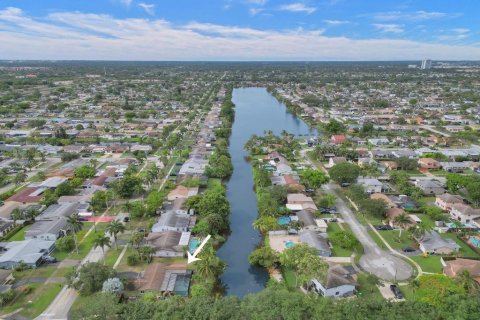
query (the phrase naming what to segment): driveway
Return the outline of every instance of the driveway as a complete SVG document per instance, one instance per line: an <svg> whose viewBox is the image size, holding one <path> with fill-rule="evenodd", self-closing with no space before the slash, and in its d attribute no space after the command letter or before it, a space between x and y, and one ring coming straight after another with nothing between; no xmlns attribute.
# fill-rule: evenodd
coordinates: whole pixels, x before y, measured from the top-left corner
<svg viewBox="0 0 480 320"><path fill-rule="evenodd" d="M362 245L364 249L364 253L360 259L359 264L362 269L382 279L390 281L405 280L412 276L412 269L409 264L400 258L395 256L388 252L381 249L371 237L368 233L366 227L359 222L352 211L336 193L334 184L330 183L322 187L326 192L337 197L336 203L337 209Z"/></svg>

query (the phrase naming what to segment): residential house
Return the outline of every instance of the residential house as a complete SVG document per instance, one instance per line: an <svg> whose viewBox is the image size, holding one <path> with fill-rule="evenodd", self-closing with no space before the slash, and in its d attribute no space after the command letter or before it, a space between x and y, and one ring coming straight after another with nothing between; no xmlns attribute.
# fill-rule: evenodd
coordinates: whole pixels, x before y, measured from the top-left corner
<svg viewBox="0 0 480 320"><path fill-rule="evenodd" d="M341 134L339 135L332 135L330 139L330 142L334 144L341 144L345 142L346 138L346 136Z"/></svg>
<svg viewBox="0 0 480 320"><path fill-rule="evenodd" d="M440 162L443 171L452 172L456 173L463 172L467 170L471 167L471 162L465 161L467 162Z"/></svg>
<svg viewBox="0 0 480 320"><path fill-rule="evenodd" d="M441 168L441 166L440 162L434 159L430 158L420 158L418 161L418 163L421 169L436 170Z"/></svg>
<svg viewBox="0 0 480 320"><path fill-rule="evenodd" d="M178 185L175 189L170 192L167 197L168 200L171 201L178 199L186 199L192 196L194 196L198 194L198 187L189 188L181 185Z"/></svg>
<svg viewBox="0 0 480 320"><path fill-rule="evenodd" d="M470 206L463 203L456 203L451 207L450 214L452 218L459 221L463 224L470 224L474 222L474 219L480 218L480 209L475 209Z"/></svg>
<svg viewBox="0 0 480 320"><path fill-rule="evenodd" d="M310 211L314 211L318 210L318 209L314 202L312 198L304 195L305 194L299 193L295 193L293 194L288 194L287 197L287 202L286 206L289 210L296 211L306 210Z"/></svg>
<svg viewBox="0 0 480 320"><path fill-rule="evenodd" d="M325 233L321 233L314 230L302 230L299 234L299 239L300 243L304 243L317 250L319 256L327 257L331 256L332 253Z"/></svg>
<svg viewBox="0 0 480 320"><path fill-rule="evenodd" d="M176 210L174 211L168 211L162 214L159 219L157 223L152 226L152 232L177 231L182 232L186 232L191 231L196 221L196 217L190 215L181 210Z"/></svg>
<svg viewBox="0 0 480 320"><path fill-rule="evenodd" d="M457 195L453 195L448 193L443 193L445 194L438 195L436 196L435 205L441 208L446 211L450 211L455 204L463 204L463 198Z"/></svg>
<svg viewBox="0 0 480 320"><path fill-rule="evenodd" d="M346 158L344 157L331 157L329 160L328 167L333 167L333 166L338 164L347 162Z"/></svg>
<svg viewBox="0 0 480 320"><path fill-rule="evenodd" d="M159 257L183 257L185 253L184 247L188 246L190 238L190 232L166 231L164 232L153 232L149 233L145 240L148 246L152 247L154 250L154 256Z"/></svg>
<svg viewBox="0 0 480 320"><path fill-rule="evenodd" d="M64 203L62 204L55 204L50 206L43 212L35 218L35 221L25 233L25 239L39 239L43 240L54 241L67 234L67 217L68 217L78 212L79 203Z"/></svg>
<svg viewBox="0 0 480 320"><path fill-rule="evenodd" d="M398 168L398 164L394 161L383 161L379 163L384 166L387 170L397 170Z"/></svg>
<svg viewBox="0 0 480 320"><path fill-rule="evenodd" d="M0 248L2 249L0 252L0 268L5 269L13 269L22 262L31 268L37 268L43 261L43 257L52 252L55 246L55 241L49 241L34 239L28 239L21 241L15 241L0 243Z"/></svg>
<svg viewBox="0 0 480 320"><path fill-rule="evenodd" d="M451 254L459 251L460 247L454 240L450 239L445 239L441 238L439 234L435 231L431 231L426 233L422 238L416 240L418 241L420 250L424 253L431 254Z"/></svg>
<svg viewBox="0 0 480 320"><path fill-rule="evenodd" d="M476 260L458 258L454 260L446 261L445 264L446 264L443 269L444 274L449 277L454 278L461 274L464 270L468 271L471 276L480 284L480 261Z"/></svg>
<svg viewBox="0 0 480 320"><path fill-rule="evenodd" d="M424 195L437 195L442 194L446 192L445 188L438 182L434 180L418 180L413 183L417 187L422 191Z"/></svg>
<svg viewBox="0 0 480 320"><path fill-rule="evenodd" d="M382 193L374 193L370 195L370 197L371 199L382 200L386 203L387 208L393 208L397 207L397 204L388 196Z"/></svg>
<svg viewBox="0 0 480 320"><path fill-rule="evenodd" d="M364 189L365 192L369 194L376 193L380 193L385 190L385 188L384 184L377 179L375 178L359 177L357 180L357 184L361 185Z"/></svg>
<svg viewBox="0 0 480 320"><path fill-rule="evenodd" d="M186 269L186 263L175 263L168 265L160 263L153 263L148 265L144 272L142 273L141 277L135 280L134 283L135 290L143 293L149 291L158 292L160 296L165 296L165 294L172 294L184 296L188 296L188 293L191 279L192 271Z"/></svg>
<svg viewBox="0 0 480 320"><path fill-rule="evenodd" d="M0 237L1 237L5 236L8 232L14 228L14 226L15 226L13 221L0 218Z"/></svg>
<svg viewBox="0 0 480 320"><path fill-rule="evenodd" d="M355 294L357 286L358 286L356 274L353 272L351 268L347 268L339 264L336 264L329 267L327 275L325 280L321 280L313 279L308 289L320 295L325 297L336 298L353 296Z"/></svg>

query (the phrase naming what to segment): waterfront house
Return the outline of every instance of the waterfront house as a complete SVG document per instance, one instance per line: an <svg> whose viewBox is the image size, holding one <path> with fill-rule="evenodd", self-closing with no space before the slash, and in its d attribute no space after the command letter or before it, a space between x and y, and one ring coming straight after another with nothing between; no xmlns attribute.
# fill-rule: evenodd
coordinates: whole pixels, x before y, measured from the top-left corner
<svg viewBox="0 0 480 320"><path fill-rule="evenodd" d="M312 279L308 289L320 295L325 297L336 298L353 296L355 294L357 286L357 277L355 273L349 268L347 268L339 264L334 265L329 267L328 272L326 278L321 280L317 279Z"/></svg>
<svg viewBox="0 0 480 320"><path fill-rule="evenodd" d="M159 257L183 257L185 253L184 247L188 246L189 241L191 233L189 232L167 231L163 232L152 232L145 238L146 244L154 249L154 256Z"/></svg>

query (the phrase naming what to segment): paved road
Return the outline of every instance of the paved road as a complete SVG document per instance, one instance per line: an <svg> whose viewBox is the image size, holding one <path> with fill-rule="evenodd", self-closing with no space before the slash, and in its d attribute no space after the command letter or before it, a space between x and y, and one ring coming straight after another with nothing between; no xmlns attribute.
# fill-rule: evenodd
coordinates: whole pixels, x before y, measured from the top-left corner
<svg viewBox="0 0 480 320"><path fill-rule="evenodd" d="M358 221L352 211L345 203L343 199L338 196L335 190L336 185L330 183L321 187L324 191L336 197L336 206L338 211L342 216L344 222L348 224L350 228L362 245L364 249L364 253L360 259L359 264L364 270L384 280L394 281L397 280L406 280L412 276L412 269L410 265L400 258L395 256L390 253L385 251L380 248L367 232L367 228ZM307 150L303 149L300 153L309 164L314 168L321 169L326 172L325 168L318 168L306 155Z"/></svg>
<svg viewBox="0 0 480 320"><path fill-rule="evenodd" d="M408 279L412 276L412 269L409 264L400 258L395 256L390 253L380 249L376 243L368 233L366 227L359 222L352 211L336 193L334 184L330 183L322 187L326 192L335 195L337 198L336 203L337 209L341 214L344 220L349 226L357 238L361 243L364 249L364 253L360 259L359 263L362 268L366 271L373 274L382 279L392 281L398 280L400 281Z"/></svg>

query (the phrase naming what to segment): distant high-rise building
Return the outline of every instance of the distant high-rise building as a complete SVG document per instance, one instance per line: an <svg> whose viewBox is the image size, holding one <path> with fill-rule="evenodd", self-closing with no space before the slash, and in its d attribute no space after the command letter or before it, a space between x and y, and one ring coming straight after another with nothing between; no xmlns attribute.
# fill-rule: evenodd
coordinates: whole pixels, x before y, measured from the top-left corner
<svg viewBox="0 0 480 320"><path fill-rule="evenodd" d="M421 69L425 70L427 69L431 69L432 64L432 60L428 59L423 59L421 65Z"/></svg>

